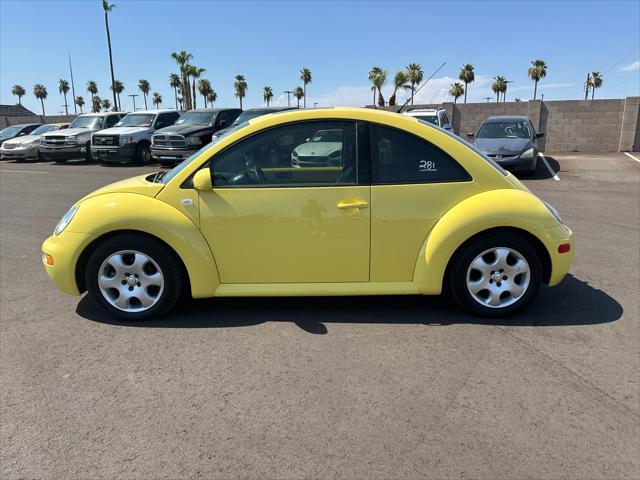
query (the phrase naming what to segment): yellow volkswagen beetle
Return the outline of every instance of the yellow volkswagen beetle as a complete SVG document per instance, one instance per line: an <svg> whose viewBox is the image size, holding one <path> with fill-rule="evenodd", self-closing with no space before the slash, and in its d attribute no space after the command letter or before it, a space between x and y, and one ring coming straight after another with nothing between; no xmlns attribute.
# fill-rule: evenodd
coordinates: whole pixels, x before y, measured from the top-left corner
<svg viewBox="0 0 640 480"><path fill-rule="evenodd" d="M573 256L572 233L553 208L532 194L515 178L459 137L412 117L368 109L336 108L292 111L255 118L232 129L171 170L121 181L97 190L79 201L66 213L42 247L44 267L52 280L64 293L79 295L85 291L112 316L128 320L145 319L165 314L183 294L198 298L222 296L269 296L437 294L448 292L465 310L487 317L511 315L532 300L540 284L557 285L567 273ZM331 148L317 139L317 133L331 131Z"/></svg>

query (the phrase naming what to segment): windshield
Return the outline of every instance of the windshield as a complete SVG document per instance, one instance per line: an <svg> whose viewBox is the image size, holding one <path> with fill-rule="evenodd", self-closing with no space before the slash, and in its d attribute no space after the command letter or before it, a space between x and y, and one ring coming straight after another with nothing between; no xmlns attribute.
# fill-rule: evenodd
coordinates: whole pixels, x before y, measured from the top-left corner
<svg viewBox="0 0 640 480"><path fill-rule="evenodd" d="M434 116L428 115L423 115L414 117L420 120L423 120L431 124L438 126L438 121L437 116L433 115Z"/></svg>
<svg viewBox="0 0 640 480"><path fill-rule="evenodd" d="M7 127L1 131L0 132L0 137L11 136L15 135L16 134L20 131L22 127L18 126L10 126L12 127Z"/></svg>
<svg viewBox="0 0 640 480"><path fill-rule="evenodd" d="M419 122L426 126L430 128L434 128L461 143L474 152L480 156L497 170L505 176L507 176L507 172L497 163L483 152L477 149L477 147L451 132L440 127L432 124L426 121L419 119Z"/></svg>
<svg viewBox="0 0 640 480"><path fill-rule="evenodd" d="M31 135L40 135L47 132L57 130L59 126L53 125L42 125L31 132Z"/></svg>
<svg viewBox="0 0 640 480"><path fill-rule="evenodd" d="M342 142L342 132L341 128L336 130L320 130L316 132L313 136L310 141L313 142Z"/></svg>
<svg viewBox="0 0 640 480"><path fill-rule="evenodd" d="M209 125L211 122L214 114L206 112L185 112L175 123L175 125L187 124L204 125Z"/></svg>
<svg viewBox="0 0 640 480"><path fill-rule="evenodd" d="M218 143L223 139L248 125L246 122L231 128L218 137L214 137L210 143L204 146L186 159L167 172L163 175L159 176L158 180L161 180L163 184L166 184L170 181L197 157L202 153L209 149L212 146Z"/></svg>
<svg viewBox="0 0 640 480"><path fill-rule="evenodd" d="M232 126L236 126L241 124L249 120L273 112L262 110L249 110L241 113L233 123Z"/></svg>
<svg viewBox="0 0 640 480"><path fill-rule="evenodd" d="M520 121L518 122L494 122L484 123L478 132L477 138L513 138L530 139L532 136L527 121Z"/></svg>
<svg viewBox="0 0 640 480"><path fill-rule="evenodd" d="M80 116L73 120L73 121L69 126L69 128L89 128L93 129L100 128L102 124L102 118L104 117L98 116Z"/></svg>
<svg viewBox="0 0 640 480"><path fill-rule="evenodd" d="M132 113L127 115L115 125L118 127L150 127L152 124L156 114L136 114Z"/></svg>

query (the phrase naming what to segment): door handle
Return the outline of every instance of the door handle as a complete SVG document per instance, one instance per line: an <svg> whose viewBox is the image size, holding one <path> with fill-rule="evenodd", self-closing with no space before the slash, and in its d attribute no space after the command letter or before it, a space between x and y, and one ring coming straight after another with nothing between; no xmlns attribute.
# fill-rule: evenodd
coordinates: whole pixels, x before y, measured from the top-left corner
<svg viewBox="0 0 640 480"><path fill-rule="evenodd" d="M337 206L338 208L342 209L359 208L357 209L366 208L368 205L367 201L362 200L343 200L339 202L338 202Z"/></svg>

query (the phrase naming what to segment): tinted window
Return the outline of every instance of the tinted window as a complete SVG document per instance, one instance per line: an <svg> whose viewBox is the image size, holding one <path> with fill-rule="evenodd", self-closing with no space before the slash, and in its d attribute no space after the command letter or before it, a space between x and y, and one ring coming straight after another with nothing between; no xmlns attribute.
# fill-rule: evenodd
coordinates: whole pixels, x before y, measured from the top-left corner
<svg viewBox="0 0 640 480"><path fill-rule="evenodd" d="M31 125L24 127L24 128L21 133L29 133L33 131L40 126L38 125Z"/></svg>
<svg viewBox="0 0 640 480"><path fill-rule="evenodd" d="M420 138L397 129L372 124L372 131L374 142L373 175L373 182L378 184L397 183L420 183L454 181L464 181L470 179L468 173L450 156L432 144Z"/></svg>
<svg viewBox="0 0 640 480"><path fill-rule="evenodd" d="M115 126L115 124L119 121L120 117L117 115L111 115L107 117L105 124L105 128L109 128Z"/></svg>
<svg viewBox="0 0 640 480"><path fill-rule="evenodd" d="M218 115L216 121L216 125L220 125L224 127L229 127L236 119L241 112L238 110L228 110L226 111L221 111ZM224 122L224 125L221 125L221 122ZM243 122L238 122L241 123Z"/></svg>
<svg viewBox="0 0 640 480"><path fill-rule="evenodd" d="M440 126L443 126L450 123L448 116L446 112L443 112L442 115L442 125Z"/></svg>
<svg viewBox="0 0 640 480"><path fill-rule="evenodd" d="M258 133L233 145L214 157L212 161L212 176L214 180L214 186L223 187L258 186L308 186L346 184L355 184L357 179L356 160L355 123L343 121L313 121L288 124Z"/></svg>

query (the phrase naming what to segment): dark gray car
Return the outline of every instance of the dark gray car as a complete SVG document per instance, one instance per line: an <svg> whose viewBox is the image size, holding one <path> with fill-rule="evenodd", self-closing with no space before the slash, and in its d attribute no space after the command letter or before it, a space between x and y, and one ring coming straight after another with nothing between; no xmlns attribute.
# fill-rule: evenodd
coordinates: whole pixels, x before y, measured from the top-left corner
<svg viewBox="0 0 640 480"><path fill-rule="evenodd" d="M536 133L529 118L525 116L497 116L487 118L482 124L477 133L469 132L468 136L472 137L477 148L485 153L503 167L511 170L531 172L536 170L539 148L537 144L537 139L543 137L544 133Z"/></svg>

